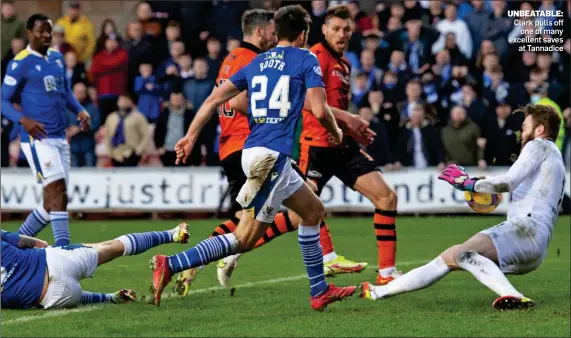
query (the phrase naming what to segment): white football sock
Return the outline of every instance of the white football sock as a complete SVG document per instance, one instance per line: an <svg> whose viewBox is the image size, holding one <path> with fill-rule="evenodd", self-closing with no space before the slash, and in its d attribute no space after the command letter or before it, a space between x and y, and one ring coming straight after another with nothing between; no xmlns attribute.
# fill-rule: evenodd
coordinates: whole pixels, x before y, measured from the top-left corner
<svg viewBox="0 0 571 338"><path fill-rule="evenodd" d="M501 297L508 296L523 297L523 295L514 288L496 264L489 259L474 252L464 252L457 260L457 264L463 269L469 272L483 284Z"/></svg>
<svg viewBox="0 0 571 338"><path fill-rule="evenodd" d="M331 251L333 252L323 255L323 262L326 263L327 263L336 259L337 257L337 253L336 255L335 251Z"/></svg>
<svg viewBox="0 0 571 338"><path fill-rule="evenodd" d="M379 270L378 272L380 276L384 278L388 278L396 269L397 268L393 266L393 267L384 268Z"/></svg>
<svg viewBox="0 0 571 338"><path fill-rule="evenodd" d="M418 290L429 286L436 282L449 273L449 269L440 256L425 265L412 270L384 286L375 286L372 291L371 295L373 299L377 299L384 298L407 292Z"/></svg>

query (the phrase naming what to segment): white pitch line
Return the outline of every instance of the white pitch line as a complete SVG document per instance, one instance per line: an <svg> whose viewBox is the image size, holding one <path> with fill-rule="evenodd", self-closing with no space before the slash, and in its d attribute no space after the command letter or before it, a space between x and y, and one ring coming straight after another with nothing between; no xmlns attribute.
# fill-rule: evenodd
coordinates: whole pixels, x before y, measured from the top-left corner
<svg viewBox="0 0 571 338"><path fill-rule="evenodd" d="M33 316L24 316L0 322L3 325L7 325L32 321L54 317L61 317L77 313L85 313L100 310L110 305L93 305L91 306L83 306L75 309L59 310L47 310L44 314ZM275 284L299 280L308 278L306 274L299 275L251 282L246 283L234 286L234 288L239 289L249 288L267 284ZM215 291L225 290L227 289L220 286L198 289L189 291L189 295L194 294L198 294ZM398 266L406 266L419 264L428 262L425 260L420 261L399 262ZM167 295L162 298L175 298Z"/></svg>

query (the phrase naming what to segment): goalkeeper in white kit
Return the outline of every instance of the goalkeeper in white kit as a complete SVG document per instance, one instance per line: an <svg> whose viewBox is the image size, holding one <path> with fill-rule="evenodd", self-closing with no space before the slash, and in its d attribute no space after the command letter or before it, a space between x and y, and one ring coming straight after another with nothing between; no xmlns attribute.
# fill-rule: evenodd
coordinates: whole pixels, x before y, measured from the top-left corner
<svg viewBox="0 0 571 338"><path fill-rule="evenodd" d="M463 168L452 164L438 177L460 190L482 193L495 193L512 192L512 199L508 212L506 221L478 233L462 244L452 246L426 265L417 268L384 286L375 286L366 282L361 284L361 298L376 300L428 287L454 270L466 270L499 296L493 304L494 308L501 310L519 309L535 306L534 302L513 287L504 274L526 274L536 269L545 258L564 193L565 177L565 169L562 156L554 142L557 138L561 119L552 107L541 105L529 105L522 109L526 116L522 129L522 150L520 156L505 175L489 178L470 178Z"/></svg>

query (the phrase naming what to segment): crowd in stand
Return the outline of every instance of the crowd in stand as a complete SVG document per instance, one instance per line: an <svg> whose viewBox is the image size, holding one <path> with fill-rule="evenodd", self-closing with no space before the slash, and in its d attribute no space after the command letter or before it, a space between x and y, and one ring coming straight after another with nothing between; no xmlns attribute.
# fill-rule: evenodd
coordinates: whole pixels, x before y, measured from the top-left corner
<svg viewBox="0 0 571 338"><path fill-rule="evenodd" d="M550 0L519 2L482 0L464 1L406 1L380 2L368 12L363 11L358 1L299 1L310 13L313 21L309 39L310 45L322 41L321 28L328 5L347 3L355 20L354 33L346 56L352 64L351 97L350 111L369 121L377 136L367 150L377 163L387 169L441 167L450 162L481 167L510 165L518 156L520 128L523 118L516 108L532 102L554 106L564 121L557 143L568 161L570 149L570 62L571 44L569 32L571 2ZM174 166L174 145L185 133L197 110L215 85L216 77L224 56L238 46L241 38L240 17L249 7L249 1L142 1L136 8L136 17L124 29L108 18L103 22L97 36L90 20L82 11L81 2L71 1L65 16L56 20L53 29L53 47L65 54L66 74L75 95L92 117L92 128L83 133L70 112L67 136L71 146L72 166L122 166L155 165ZM522 36L522 26L514 26L514 18L507 15L509 9L561 10L564 14L563 52L520 52L517 44L508 43L509 38ZM18 16L11 1L2 1L2 77L9 61L26 47L24 22ZM204 130L187 165L218 165L217 143L218 121L213 118ZM24 157L9 159L9 142L17 142L17 126L2 118L2 166L27 166ZM293 1L263 1L265 9L274 10ZM525 21L539 20L532 17L519 17ZM557 20L561 18L548 17L541 20Z"/></svg>

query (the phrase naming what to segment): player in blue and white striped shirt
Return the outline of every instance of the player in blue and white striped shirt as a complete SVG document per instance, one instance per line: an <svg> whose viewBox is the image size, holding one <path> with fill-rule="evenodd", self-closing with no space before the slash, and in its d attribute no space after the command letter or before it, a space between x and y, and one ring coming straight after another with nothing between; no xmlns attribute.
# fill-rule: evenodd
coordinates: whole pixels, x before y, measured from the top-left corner
<svg viewBox="0 0 571 338"><path fill-rule="evenodd" d="M75 112L83 130L88 130L90 125L90 116L75 98L65 75L65 64L63 56L59 51L49 48L52 36L52 21L43 14L34 14L27 21L27 36L30 42L26 49L17 54L8 65L2 88L2 115L14 123L20 125L20 134L21 146L34 175L43 186L43 205L36 208L27 218L18 232L30 236L35 236L51 221L52 228L56 245L66 245L70 242L67 207L67 185L69 181L70 152L65 133L67 126L65 111L66 106ZM20 103L21 111L15 107L14 103Z"/></svg>

